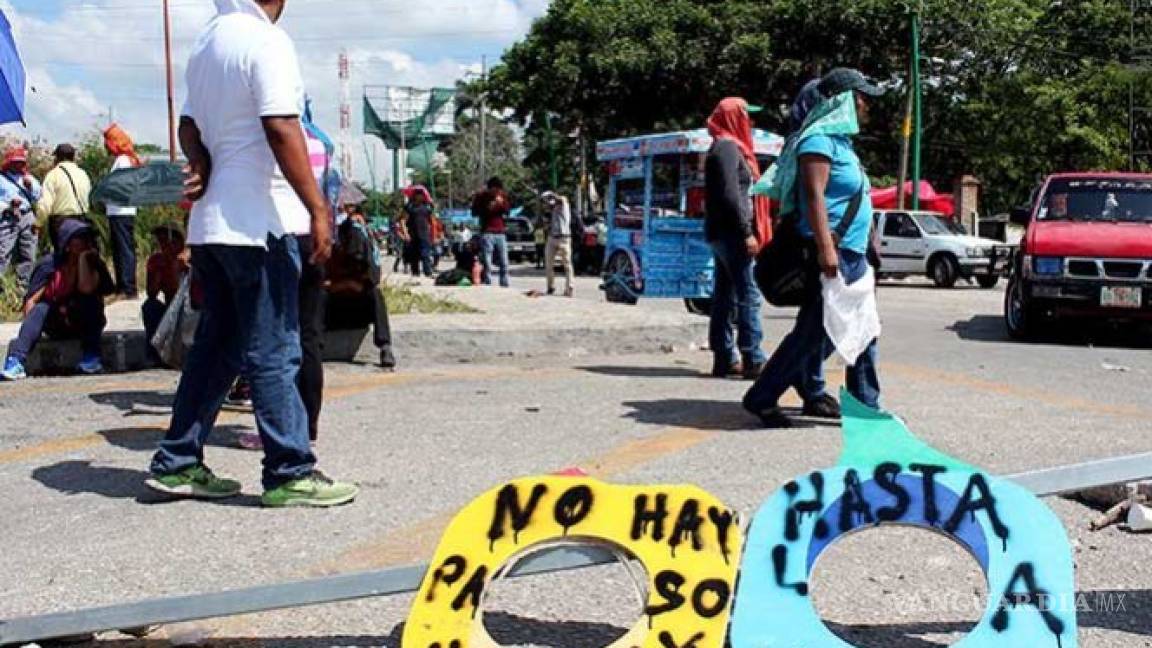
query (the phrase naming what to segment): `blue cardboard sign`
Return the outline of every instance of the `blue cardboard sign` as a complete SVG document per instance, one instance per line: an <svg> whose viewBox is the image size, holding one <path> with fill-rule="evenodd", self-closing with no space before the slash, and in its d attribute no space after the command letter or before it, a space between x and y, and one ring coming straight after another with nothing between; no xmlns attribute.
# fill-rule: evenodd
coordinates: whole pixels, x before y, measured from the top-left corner
<svg viewBox="0 0 1152 648"><path fill-rule="evenodd" d="M812 605L808 585L816 561L837 539L883 524L910 525L942 533L971 552L988 581L988 604L979 625L955 646L959 648L1077 648L1074 570L1069 542L1061 522L1035 495L1015 484L987 474L934 449L913 436L898 418L866 408L844 393L844 450L838 465L797 478L768 500L752 520L743 560L738 594L735 600L730 637L732 648L852 648L827 628Z"/></svg>

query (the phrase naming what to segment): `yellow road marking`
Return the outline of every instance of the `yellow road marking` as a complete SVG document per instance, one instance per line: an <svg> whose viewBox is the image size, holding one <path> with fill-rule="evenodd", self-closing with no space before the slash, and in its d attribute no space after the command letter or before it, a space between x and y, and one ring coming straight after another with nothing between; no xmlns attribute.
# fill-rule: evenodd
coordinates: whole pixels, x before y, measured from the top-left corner
<svg viewBox="0 0 1152 648"><path fill-rule="evenodd" d="M454 513L439 514L385 534L381 538L348 549L336 558L310 569L307 575L316 576L355 571L363 571L421 562L433 553L442 533L453 517ZM630 441L614 448L599 456L572 464L603 480L664 457L677 454L716 438L719 433L686 427L669 428L657 435ZM557 471L569 466L553 466Z"/></svg>
<svg viewBox="0 0 1152 648"><path fill-rule="evenodd" d="M435 382L458 379L480 379L504 377L521 373L532 376L557 375L559 370L539 371L510 367L485 370L453 370L424 373L386 374L375 374L364 377L340 378L331 381L325 390L325 399L335 401L358 395L383 386L422 382ZM21 462L52 455L68 453L105 445L108 439L102 434L85 434L78 436L55 439L21 448L0 451L0 464ZM117 383L100 386L101 390L94 395L125 388L145 388L152 386L157 389L173 386L171 382L159 383ZM218 420L218 425L234 424L250 414L245 412L223 410ZM133 428L142 432L166 430L166 424Z"/></svg>

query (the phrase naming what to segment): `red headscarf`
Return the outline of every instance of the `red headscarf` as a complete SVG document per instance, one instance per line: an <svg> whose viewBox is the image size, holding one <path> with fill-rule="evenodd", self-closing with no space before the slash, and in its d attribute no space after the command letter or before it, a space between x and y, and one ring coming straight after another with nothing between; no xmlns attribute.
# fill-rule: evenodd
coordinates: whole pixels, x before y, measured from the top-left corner
<svg viewBox="0 0 1152 648"><path fill-rule="evenodd" d="M22 147L14 147L6 151L2 163L0 163L0 169L7 170L11 168L16 163L27 163L27 151Z"/></svg>
<svg viewBox="0 0 1152 648"><path fill-rule="evenodd" d="M431 205L434 201L428 189L422 185L413 185L404 189L402 193L407 199L411 200L416 195L421 195L426 203Z"/></svg>
<svg viewBox="0 0 1152 648"><path fill-rule="evenodd" d="M140 167L142 164L141 160L134 149L134 144L130 136L118 124L113 124L104 131L104 140L106 148L113 157L126 156L132 160L134 166Z"/></svg>
<svg viewBox="0 0 1152 648"><path fill-rule="evenodd" d="M719 103L707 121L707 127L710 135L716 140L727 139L738 145L748 167L754 184L761 175L754 147L751 118L748 111L748 103L743 98L729 97ZM772 239L772 232L769 200L765 197L758 196L753 198L754 218L754 233L762 247Z"/></svg>

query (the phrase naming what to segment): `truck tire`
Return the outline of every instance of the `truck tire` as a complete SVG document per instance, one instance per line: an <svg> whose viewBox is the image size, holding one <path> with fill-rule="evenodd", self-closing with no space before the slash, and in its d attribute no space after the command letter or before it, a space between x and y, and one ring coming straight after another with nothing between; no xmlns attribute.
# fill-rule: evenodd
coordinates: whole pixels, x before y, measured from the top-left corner
<svg viewBox="0 0 1152 648"><path fill-rule="evenodd" d="M1029 303L1023 282L1017 277L1013 277L1009 282L1005 298L1005 322L1009 336L1013 339L1019 341L1027 341L1035 339L1036 325L1039 314L1035 307Z"/></svg>
<svg viewBox="0 0 1152 648"><path fill-rule="evenodd" d="M686 298L684 302L689 313L707 317L711 315L712 305L712 298Z"/></svg>
<svg viewBox="0 0 1152 648"><path fill-rule="evenodd" d="M623 252L616 252L610 258L606 268L606 274L604 290L608 302L629 305L635 305L638 301L635 289L636 270L629 255ZM631 293L621 282L632 288Z"/></svg>
<svg viewBox="0 0 1152 648"><path fill-rule="evenodd" d="M997 286L1000 278L998 275L980 275L977 279L979 286L984 289L992 289Z"/></svg>
<svg viewBox="0 0 1152 648"><path fill-rule="evenodd" d="M928 270L929 276L934 282L937 287L944 288L953 288L959 277L959 265L955 258L950 254L945 253L937 255L930 260Z"/></svg>

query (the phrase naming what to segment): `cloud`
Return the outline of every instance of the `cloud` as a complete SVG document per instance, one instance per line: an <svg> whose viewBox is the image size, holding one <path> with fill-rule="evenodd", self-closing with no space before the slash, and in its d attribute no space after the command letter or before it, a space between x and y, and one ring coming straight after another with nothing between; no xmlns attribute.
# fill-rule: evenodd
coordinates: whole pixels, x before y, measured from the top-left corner
<svg viewBox="0 0 1152 648"><path fill-rule="evenodd" d="M409 0L289 0L282 25L296 40L303 72L319 124L336 138L341 90L336 72L340 49L346 49L352 62L350 84L353 119L353 150L359 178L366 179L364 147L378 145L357 135L361 129L359 97L365 84L411 85L421 87L453 85L465 70L477 69L484 54L493 62L507 46L525 33L533 20L546 10L549 0L423 0L416 6ZM70 139L108 121L109 111L140 141L167 144L167 111L163 60L163 24L159 4L129 0L83 0L67 4L62 12L47 18L39 0L0 0L0 6L9 18L28 71L30 90L27 101L28 130L19 132L52 140ZM171 0L178 107L182 94L184 61L197 34L213 13L210 0Z"/></svg>

